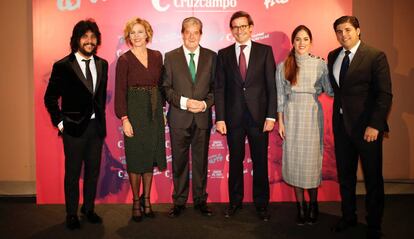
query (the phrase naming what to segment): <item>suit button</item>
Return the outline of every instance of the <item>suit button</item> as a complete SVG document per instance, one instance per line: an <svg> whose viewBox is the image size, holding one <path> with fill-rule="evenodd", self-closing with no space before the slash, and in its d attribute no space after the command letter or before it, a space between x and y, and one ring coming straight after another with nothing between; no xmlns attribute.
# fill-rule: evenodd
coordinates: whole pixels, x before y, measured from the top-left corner
<svg viewBox="0 0 414 239"><path fill-rule="evenodd" d="M243 91L246 91L246 88L243 88Z"/></svg>

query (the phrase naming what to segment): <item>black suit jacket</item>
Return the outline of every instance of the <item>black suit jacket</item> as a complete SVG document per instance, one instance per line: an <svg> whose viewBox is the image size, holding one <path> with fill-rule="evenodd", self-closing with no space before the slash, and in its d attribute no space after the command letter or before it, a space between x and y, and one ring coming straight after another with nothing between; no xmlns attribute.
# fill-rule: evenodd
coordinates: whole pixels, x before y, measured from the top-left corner
<svg viewBox="0 0 414 239"><path fill-rule="evenodd" d="M342 47L336 49L329 53L328 58L328 66L330 77L330 82L334 90L333 123L334 127L337 125L341 107L343 111L343 118L346 130L349 135L364 132L366 127L369 126L380 131L388 131L387 116L392 102L391 83L390 73L388 63L384 53L361 42L349 67L346 75L340 87L335 80L333 73L333 66L335 61L342 49Z"/></svg>
<svg viewBox="0 0 414 239"><path fill-rule="evenodd" d="M200 53L198 61L195 82L193 83L187 62L184 53L183 47L180 47L165 54L163 78L163 87L167 101L170 105L168 113L168 118L169 126L173 128L189 128L194 118L198 128L202 129L206 129L210 128L212 124L211 115L211 107L214 103L213 86L214 82L216 59L216 53L200 46ZM194 113L180 109L180 100L181 96L206 102L207 108L204 112Z"/></svg>
<svg viewBox="0 0 414 239"><path fill-rule="evenodd" d="M227 128L241 127L244 113L247 107L255 122L258 126L262 127L266 118L276 118L277 106L275 79L275 63L271 46L253 42L252 43L248 67L245 81L242 79L237 62L235 50L235 44L231 45L226 48L222 49L218 52L216 73L215 90L215 99L216 121L225 121Z"/></svg>
<svg viewBox="0 0 414 239"><path fill-rule="evenodd" d="M95 93L88 85L74 54L70 54L54 64L49 82L45 93L44 100L45 105L51 117L53 125L56 126L63 120L64 130L68 135L76 137L81 136L87 127L93 111L99 126L98 134L103 137L106 135L106 126L105 115L106 97L107 79L108 65L107 61L94 55L97 72L97 79ZM57 100L61 100L60 104Z"/></svg>

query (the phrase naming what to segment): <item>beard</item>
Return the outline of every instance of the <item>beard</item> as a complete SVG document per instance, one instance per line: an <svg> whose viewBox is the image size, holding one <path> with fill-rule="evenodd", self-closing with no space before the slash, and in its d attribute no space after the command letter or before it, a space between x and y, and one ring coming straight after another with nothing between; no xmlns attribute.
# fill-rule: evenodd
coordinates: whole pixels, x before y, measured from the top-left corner
<svg viewBox="0 0 414 239"><path fill-rule="evenodd" d="M88 57L89 57L96 53L96 45L92 43L87 43L89 44L85 44L80 47L79 47L78 51L79 49L79 52ZM85 48L87 45L91 45L93 48L93 50L89 52L90 51L85 50Z"/></svg>

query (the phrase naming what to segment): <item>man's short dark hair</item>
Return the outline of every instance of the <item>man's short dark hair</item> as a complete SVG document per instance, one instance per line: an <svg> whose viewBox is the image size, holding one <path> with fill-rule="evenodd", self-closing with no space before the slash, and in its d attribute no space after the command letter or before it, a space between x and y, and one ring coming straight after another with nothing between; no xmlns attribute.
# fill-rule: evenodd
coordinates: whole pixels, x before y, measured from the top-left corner
<svg viewBox="0 0 414 239"><path fill-rule="evenodd" d="M244 11L238 11L236 12L232 15L229 23L229 27L232 28L232 21L235 19L242 17L246 17L248 21L249 26L252 25L254 25L254 23L249 13L248 13Z"/></svg>
<svg viewBox="0 0 414 239"><path fill-rule="evenodd" d="M98 27L96 23L93 19L85 19L87 20L82 20L77 23L74 27L70 41L70 45L72 53L74 53L78 51L80 46L79 45L80 40L83 35L89 31L93 32L95 35L97 39L97 45L93 51L94 52L91 53L96 54L98 46L101 44L101 34Z"/></svg>
<svg viewBox="0 0 414 239"><path fill-rule="evenodd" d="M341 24L346 23L350 23L355 29L360 28L359 22L357 18L354 16L342 16L335 21L333 25L334 31L336 31L336 27Z"/></svg>

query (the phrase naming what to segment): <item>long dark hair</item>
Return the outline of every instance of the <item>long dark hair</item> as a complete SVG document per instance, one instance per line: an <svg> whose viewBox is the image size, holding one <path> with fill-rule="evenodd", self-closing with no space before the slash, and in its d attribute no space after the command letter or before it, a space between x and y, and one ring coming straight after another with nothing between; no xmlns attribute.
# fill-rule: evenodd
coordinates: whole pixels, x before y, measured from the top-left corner
<svg viewBox="0 0 414 239"><path fill-rule="evenodd" d="M284 69L285 79L287 79L291 84L292 85L296 85L297 81L297 75L299 71L299 67L297 64L295 57L295 50L293 46L291 50L284 63ZM291 40L292 46L294 42L294 40L299 31L304 30L309 36L311 42L312 40L312 35L310 29L304 25L300 25L296 27L292 33L291 38Z"/></svg>
<svg viewBox="0 0 414 239"><path fill-rule="evenodd" d="M96 23L93 19L85 19L87 20L82 20L77 23L74 27L70 41L70 45L72 53L74 53L78 51L80 46L79 45L80 39L86 32L90 31L94 33L97 39L97 45L93 51L94 52L91 53L96 54L98 46L100 46L101 42L101 34L98 27Z"/></svg>

